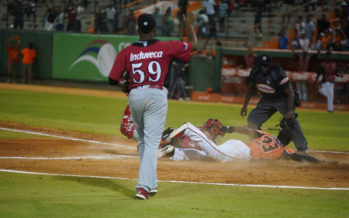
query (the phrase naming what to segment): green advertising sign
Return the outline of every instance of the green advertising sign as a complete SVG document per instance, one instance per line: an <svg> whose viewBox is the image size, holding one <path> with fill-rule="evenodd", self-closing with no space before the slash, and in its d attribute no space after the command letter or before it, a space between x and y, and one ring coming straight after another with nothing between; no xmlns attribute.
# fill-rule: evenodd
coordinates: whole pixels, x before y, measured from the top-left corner
<svg viewBox="0 0 349 218"><path fill-rule="evenodd" d="M108 76L116 56L123 49L139 39L138 36L108 35L94 35L78 34L54 33L53 58L53 67L52 78L59 79L65 79L89 81L107 81ZM174 39L176 38L163 38L160 40L167 40Z"/></svg>

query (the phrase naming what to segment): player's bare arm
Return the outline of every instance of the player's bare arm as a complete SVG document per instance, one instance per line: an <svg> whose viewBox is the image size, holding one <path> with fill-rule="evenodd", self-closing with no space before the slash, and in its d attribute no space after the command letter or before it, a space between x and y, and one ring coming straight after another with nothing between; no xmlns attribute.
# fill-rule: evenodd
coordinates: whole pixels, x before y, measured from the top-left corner
<svg viewBox="0 0 349 218"><path fill-rule="evenodd" d="M249 82L249 83L245 97L245 100L243 106L241 110L240 115L243 117L247 115L247 107L250 100L252 96L253 91L255 86L253 82Z"/></svg>
<svg viewBox="0 0 349 218"><path fill-rule="evenodd" d="M185 24L187 32L188 37L188 41L192 44L191 50L193 51L197 50L198 42L196 35L194 31L193 24L195 21L195 17L192 12L189 12L188 10L187 15L183 15L184 24Z"/></svg>
<svg viewBox="0 0 349 218"><path fill-rule="evenodd" d="M291 84L290 82L286 88L285 87L285 92L288 98L288 109L285 115L284 116L285 119L292 119L293 117L294 100L294 92Z"/></svg>
<svg viewBox="0 0 349 218"><path fill-rule="evenodd" d="M251 140L255 139L259 137L257 132L254 130L250 128L242 126L236 126L238 127L233 127L233 132L239 133L242 134L247 135L250 137L250 141Z"/></svg>

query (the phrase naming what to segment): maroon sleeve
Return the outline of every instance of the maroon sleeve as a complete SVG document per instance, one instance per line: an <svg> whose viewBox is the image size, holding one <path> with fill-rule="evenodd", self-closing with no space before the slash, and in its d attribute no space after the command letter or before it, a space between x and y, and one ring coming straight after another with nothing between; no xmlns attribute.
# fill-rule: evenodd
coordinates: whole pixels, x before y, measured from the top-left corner
<svg viewBox="0 0 349 218"><path fill-rule="evenodd" d="M190 42L178 41L171 41L167 42L171 45L169 45L169 48L173 48L173 52L174 58L179 59L183 61L187 62L190 60L191 52L191 48L192 46Z"/></svg>
<svg viewBox="0 0 349 218"><path fill-rule="evenodd" d="M112 68L110 73L109 74L109 78L114 79L112 80L120 81L122 79L122 75L123 73L126 69L126 60L125 52L121 51L117 56L115 60Z"/></svg>

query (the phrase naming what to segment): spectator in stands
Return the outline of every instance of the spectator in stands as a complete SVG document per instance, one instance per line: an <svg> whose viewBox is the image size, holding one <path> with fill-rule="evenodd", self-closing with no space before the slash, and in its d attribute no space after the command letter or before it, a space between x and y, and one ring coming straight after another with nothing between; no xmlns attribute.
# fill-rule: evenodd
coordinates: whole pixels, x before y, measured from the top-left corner
<svg viewBox="0 0 349 218"><path fill-rule="evenodd" d="M284 30L281 30L279 34L278 43L278 49L287 49L288 47L288 41L289 41L287 36L285 36Z"/></svg>
<svg viewBox="0 0 349 218"><path fill-rule="evenodd" d="M14 4L13 5L13 9L12 7L14 18L14 29L19 29L19 30L23 29L24 21L24 9L22 4L21 1L17 0L16 0Z"/></svg>
<svg viewBox="0 0 349 218"><path fill-rule="evenodd" d="M309 12L309 6L311 6L311 10L314 11L315 11L316 7L316 3L314 0L313 3L311 3L309 2L313 0L303 0L303 4L307 4L304 6L304 11L307 12ZM309 3L311 4L308 4Z"/></svg>
<svg viewBox="0 0 349 218"><path fill-rule="evenodd" d="M95 14L95 28L94 33L100 34L102 33L106 33L107 31L107 20L105 11L104 11L102 6L99 6L98 10Z"/></svg>
<svg viewBox="0 0 349 218"><path fill-rule="evenodd" d="M228 3L228 17L232 17L233 11L235 8L235 1L233 0L229 0Z"/></svg>
<svg viewBox="0 0 349 218"><path fill-rule="evenodd" d="M331 53L329 50L326 55L326 59L322 62L317 72L317 76L314 82L314 86L318 81L319 78L322 74L321 86L319 90L319 92L327 98L327 108L328 112L332 112L334 111L333 107L334 95L334 89L335 75L338 75L336 62L332 60Z"/></svg>
<svg viewBox="0 0 349 218"><path fill-rule="evenodd" d="M189 65L189 63L181 61L174 61L173 64L173 68L174 72L173 74L173 78L171 82L171 87L169 93L169 98L172 99L174 98L180 100L190 100L188 96L187 95L185 88L186 80L186 72Z"/></svg>
<svg viewBox="0 0 349 218"><path fill-rule="evenodd" d="M254 28L255 33L260 39L263 36L262 31L262 19L263 5L263 1L261 0L257 0L255 4L255 11Z"/></svg>
<svg viewBox="0 0 349 218"><path fill-rule="evenodd" d="M296 90L299 95L301 101L307 101L308 99L308 81L303 79L301 80L296 80ZM298 72L301 73L307 72L309 64L310 56L308 56L308 54L307 50L303 50L302 54L298 57Z"/></svg>
<svg viewBox="0 0 349 218"><path fill-rule="evenodd" d="M18 68L18 56L20 43L20 39L18 35L16 35L14 36L9 38L6 44L6 48L8 56L8 82L15 82L16 80L16 76Z"/></svg>
<svg viewBox="0 0 349 218"><path fill-rule="evenodd" d="M25 13L27 16L28 19L33 13L34 15L36 11L36 7L35 0L29 0L22 2L24 3L24 7Z"/></svg>
<svg viewBox="0 0 349 218"><path fill-rule="evenodd" d="M82 16L85 10L83 6L83 3L80 1L79 0L78 7L76 9L76 22L75 31L77 32L81 32L81 22Z"/></svg>
<svg viewBox="0 0 349 218"><path fill-rule="evenodd" d="M66 9L67 19L67 31L70 31L71 32L75 31L76 21L77 11L73 3L70 3Z"/></svg>
<svg viewBox="0 0 349 218"><path fill-rule="evenodd" d="M254 53L253 48L252 46L248 46L247 50L247 54L244 57L245 63L245 67L248 68L253 68L256 63L257 57L258 56Z"/></svg>
<svg viewBox="0 0 349 218"><path fill-rule="evenodd" d="M335 51L341 51L342 49L342 44L345 44L346 38L344 32L343 33L342 29L338 28L339 29L335 29L333 34L334 48Z"/></svg>
<svg viewBox="0 0 349 218"><path fill-rule="evenodd" d="M115 20L116 12L115 8L110 4L105 8L105 11L107 19L108 28L108 32L111 33L113 32L114 24Z"/></svg>
<svg viewBox="0 0 349 218"><path fill-rule="evenodd" d="M28 45L28 47L21 50L22 59L23 67L23 82L26 83L32 83L33 77L33 66L34 60L37 56L36 54L36 50L34 49L34 45L31 41Z"/></svg>
<svg viewBox="0 0 349 218"><path fill-rule="evenodd" d="M327 52L327 50L331 51L334 50L334 46L335 46L333 30L332 29L328 29L326 30L325 30L324 34L321 35L321 46L322 50L326 50Z"/></svg>
<svg viewBox="0 0 349 218"><path fill-rule="evenodd" d="M281 11L282 13L282 24L284 24L285 22L285 16L287 20L286 23L288 24L289 24L293 11L294 4L294 0L283 0L283 3Z"/></svg>
<svg viewBox="0 0 349 218"><path fill-rule="evenodd" d="M219 13L218 11L219 19L219 27L220 25L219 31L221 32L225 32L225 23L227 15L228 9L228 5L225 1L221 1L219 5Z"/></svg>
<svg viewBox="0 0 349 218"><path fill-rule="evenodd" d="M349 38L349 27L348 23L349 19L349 10L348 3L344 1L343 1L341 5L340 19L341 26L347 38Z"/></svg>
<svg viewBox="0 0 349 218"><path fill-rule="evenodd" d="M188 0L179 0L178 2L178 6L179 10L177 14L177 17L179 21L179 34L182 35L183 27L183 15L186 15L187 9L189 2L188 4Z"/></svg>
<svg viewBox="0 0 349 218"><path fill-rule="evenodd" d="M65 14L61 7L59 5L58 10L58 14L57 18L56 31L64 31L65 15Z"/></svg>
<svg viewBox="0 0 349 218"><path fill-rule="evenodd" d="M124 25L126 15L125 13L125 9L124 11L121 7L117 7L117 16L116 14L117 20L117 32L122 31L125 27L125 23Z"/></svg>
<svg viewBox="0 0 349 218"><path fill-rule="evenodd" d="M302 32L305 32L305 27L306 25L304 21L303 22L303 18L302 16L298 16L294 26L294 29L297 31L298 35L296 36L300 37Z"/></svg>
<svg viewBox="0 0 349 218"><path fill-rule="evenodd" d="M312 20L312 14L308 13L310 14L307 14L306 18L306 22L304 30L305 32L305 36L309 41L311 45L313 41L313 37L315 29L315 25L313 21Z"/></svg>
<svg viewBox="0 0 349 218"><path fill-rule="evenodd" d="M330 26L330 22L329 22L325 13L323 14L322 14L320 19L318 19L317 24L318 35L317 38L320 38L321 34L321 33L325 33L326 30L329 30Z"/></svg>
<svg viewBox="0 0 349 218"><path fill-rule="evenodd" d="M136 17L134 13L134 9L132 7L129 11L128 15L125 17L126 29L126 34L133 35L137 34L136 33Z"/></svg>
<svg viewBox="0 0 349 218"><path fill-rule="evenodd" d="M44 29L48 31L52 31L54 30L54 26L57 15L57 13L55 9L56 8L48 8L46 14L47 19L46 20L44 25Z"/></svg>
<svg viewBox="0 0 349 218"><path fill-rule="evenodd" d="M154 18L156 22L156 32L158 35L162 35L162 17L163 15L161 13L159 8L155 8L155 10L153 14Z"/></svg>
<svg viewBox="0 0 349 218"><path fill-rule="evenodd" d="M308 38L305 37L305 32L303 32L305 31L301 32L300 37L296 37L292 42L292 49L300 49L304 51L307 51L308 50L310 46L310 42L309 42Z"/></svg>
<svg viewBox="0 0 349 218"><path fill-rule="evenodd" d="M166 36L172 36L173 30L173 26L172 11L171 7L168 7L163 17L162 18L162 23L163 35Z"/></svg>
<svg viewBox="0 0 349 218"><path fill-rule="evenodd" d="M214 5L215 7L215 1L213 0L206 0L204 3L204 7L207 14L209 18L209 22L214 22L215 12Z"/></svg>
<svg viewBox="0 0 349 218"><path fill-rule="evenodd" d="M198 34L198 38L207 38L209 33L209 19L204 9L202 9L199 11L199 15L197 19Z"/></svg>

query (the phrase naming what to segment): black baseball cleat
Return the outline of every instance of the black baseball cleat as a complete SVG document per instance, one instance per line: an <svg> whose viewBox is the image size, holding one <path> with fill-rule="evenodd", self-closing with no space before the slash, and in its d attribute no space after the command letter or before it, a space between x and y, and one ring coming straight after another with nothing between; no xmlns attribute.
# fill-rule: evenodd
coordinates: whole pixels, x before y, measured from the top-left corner
<svg viewBox="0 0 349 218"><path fill-rule="evenodd" d="M162 140L164 141L168 140L168 139L170 135L174 130L174 128L170 127L168 128L167 129L163 131L162 136Z"/></svg>

